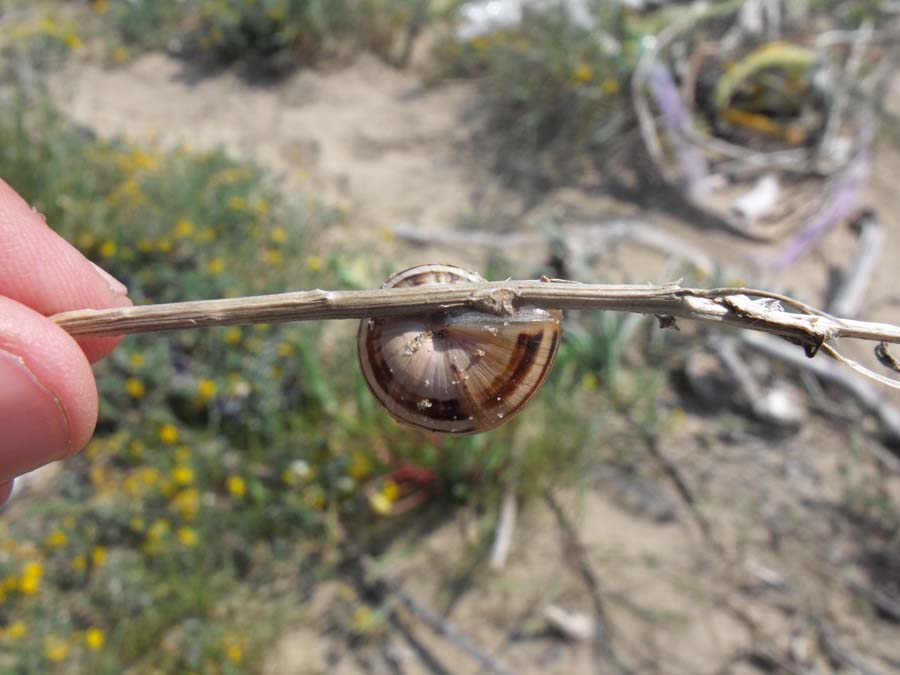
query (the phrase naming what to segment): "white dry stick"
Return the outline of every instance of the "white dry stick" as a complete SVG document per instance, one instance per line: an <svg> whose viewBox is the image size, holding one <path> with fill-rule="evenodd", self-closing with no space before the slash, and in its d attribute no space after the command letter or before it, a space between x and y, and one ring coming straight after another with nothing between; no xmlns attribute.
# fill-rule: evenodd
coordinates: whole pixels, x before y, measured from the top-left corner
<svg viewBox="0 0 900 675"><path fill-rule="evenodd" d="M300 291L280 294L103 309L83 309L56 314L49 318L75 337L115 336L214 326L296 321L398 317L463 308L501 316L512 315L518 306L532 306L551 309L607 310L647 314L670 318L719 323L780 335L812 347L830 339L851 338L900 344L900 326L833 317L793 299L769 291L741 288L696 289L683 287L676 283L661 285L622 285L584 284L562 280L512 280L508 281L390 288L355 291ZM754 301L750 296L777 300L801 310L801 314L785 311L773 303Z"/></svg>
<svg viewBox="0 0 900 675"><path fill-rule="evenodd" d="M596 255L608 252L621 243L630 243L646 247L663 254L675 257L691 265L701 274L708 277L715 273L718 266L711 256L644 220L627 218L604 221L566 224L561 226L555 232L531 232L489 233L458 229L427 230L404 222L393 227L393 235L413 244L427 245L454 246L464 248L476 248L508 253L513 248L550 250L560 239L569 250L575 250L585 255Z"/></svg>
<svg viewBox="0 0 900 675"><path fill-rule="evenodd" d="M516 497L515 492L511 487L505 491L501 506L496 533L490 559L490 568L496 571L504 568L510 552L516 523L517 511Z"/></svg>
<svg viewBox="0 0 900 675"><path fill-rule="evenodd" d="M859 219L859 241L856 253L842 284L829 306L829 312L835 315L851 317L856 316L862 305L883 253L886 239L886 234L882 225L874 215L868 214Z"/></svg>
<svg viewBox="0 0 900 675"><path fill-rule="evenodd" d="M820 349L854 370L889 387L900 389L900 384L842 357L826 342L844 337L888 343L900 343L900 327L888 324L836 318L788 297L767 291L742 288L691 289L675 283L663 285L598 285L546 279L537 281L510 281L386 288L358 291L333 291L315 290L269 295L104 309L74 310L49 317L72 336L87 337L112 336L213 326L311 320L376 318L404 316L460 309L510 317L520 306L560 309L607 310L656 315L663 326L674 326L677 319L719 323L778 335L803 346L811 357ZM784 312L778 302L800 311Z"/></svg>

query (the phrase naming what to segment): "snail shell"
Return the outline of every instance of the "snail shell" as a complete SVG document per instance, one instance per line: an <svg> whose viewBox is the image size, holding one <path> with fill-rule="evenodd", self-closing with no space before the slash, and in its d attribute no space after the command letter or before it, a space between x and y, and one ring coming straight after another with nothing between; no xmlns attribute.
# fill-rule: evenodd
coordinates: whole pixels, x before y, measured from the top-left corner
<svg viewBox="0 0 900 675"><path fill-rule="evenodd" d="M422 316L362 320L358 335L358 355L365 381L377 400L400 422L424 429L447 434L469 434L493 429L517 414L542 386L550 370L560 342L562 312L523 306L511 316L499 316L468 310L453 310ZM432 264L418 266L392 275L382 288L406 287L433 284L476 283L486 281L476 274L452 265Z"/></svg>

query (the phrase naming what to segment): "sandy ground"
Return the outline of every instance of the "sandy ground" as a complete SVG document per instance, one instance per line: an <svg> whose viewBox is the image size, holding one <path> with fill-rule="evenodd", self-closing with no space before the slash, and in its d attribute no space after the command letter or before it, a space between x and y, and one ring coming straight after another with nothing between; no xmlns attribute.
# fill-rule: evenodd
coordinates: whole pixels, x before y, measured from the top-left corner
<svg viewBox="0 0 900 675"><path fill-rule="evenodd" d="M844 659L860 655L875 672L900 672L900 630L875 614L870 603L847 590L855 583L874 584L860 560L876 543L837 515L847 495L838 467L853 459L854 469L886 490L897 490L897 479L880 476L870 456L881 447L854 425L816 421L794 436L778 442L758 433L741 418L714 419L701 412L687 413L664 447L696 501L694 507L680 498L670 475L646 457L646 477L600 470L578 492L559 496L580 542L568 540L552 510L539 503L521 513L509 562L500 572L475 564L465 524L467 513L421 538L413 555L398 553L391 559L390 576L403 580L405 591L428 605L445 609L445 617L513 672L814 673L857 672ZM384 236L397 223L407 222L431 232L473 221L488 226L518 217L522 228L536 227L544 214L587 221L638 214L742 271L748 250L766 252L719 231L702 232L667 215L616 202L600 191L558 190L529 205L491 172L476 143L475 89L463 82L425 88L413 72L397 72L367 57L336 73L299 73L277 86L255 87L228 73L193 79L176 60L152 54L115 71L87 64L58 79L57 90L71 116L101 134L199 148L223 145L236 154L254 159L280 173L287 189L314 195L345 210L344 224L327 234L321 246L365 246L400 265L433 260L479 265L485 253L475 248L411 248ZM465 655L458 642L435 633L406 611L406 626L392 625L384 639L348 649L343 636L324 630L337 584L324 584L310 601L304 621L286 632L267 664L266 673L490 672ZM898 310L885 302L893 296L900 249L900 219L895 186L900 184L898 153L886 147L880 152L871 197L889 230L889 244L868 302L871 318L898 321ZM852 235L840 230L779 284L814 302L820 302L830 270L852 255ZM591 618L599 597L605 614L603 640L567 641L547 629L542 613L549 603ZM626 271L633 280L662 280L660 259L625 249ZM522 253L522 273L533 272L541 257ZM426 666L421 653L428 652L436 662ZM596 645L612 645L615 658ZM847 649L829 650L835 640Z"/></svg>

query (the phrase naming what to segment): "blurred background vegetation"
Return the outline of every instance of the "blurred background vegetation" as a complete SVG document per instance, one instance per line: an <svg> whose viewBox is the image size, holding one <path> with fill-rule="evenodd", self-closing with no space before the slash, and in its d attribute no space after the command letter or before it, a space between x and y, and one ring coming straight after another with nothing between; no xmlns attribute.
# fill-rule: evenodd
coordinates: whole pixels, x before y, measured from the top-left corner
<svg viewBox="0 0 900 675"><path fill-rule="evenodd" d="M479 516L473 556L493 539L501 497L511 489L524 502L579 482L600 464L634 468L633 447L679 424L679 409L660 402L670 395L668 365L691 346L673 332L653 333L626 317L569 316L558 362L544 391L525 414L491 435L443 439L400 427L374 405L357 372L352 335L330 332L326 325L265 325L132 337L96 369L101 395L101 417L95 439L54 478L52 487L0 519L0 672L258 673L279 633L298 615L307 590L364 552L377 552L399 539L416 537L463 506ZM225 152L160 147L99 136L70 120L48 91L44 76L83 58L121 69L147 51L174 54L196 78L228 69L257 84L271 83L301 69L343 69L363 52L403 69L420 40L427 44L423 79L430 87L459 78L476 82L486 114L493 166L509 179L563 183L603 164L602 157L635 124L629 96L630 80L646 39L669 24L682 7L637 12L618 2L593 2L595 21L624 45L614 53L559 6L527 13L517 25L483 35L460 36L458 3L450 0L114 0L21 2L5 0L0 32L4 57L0 101L0 174L65 237L127 285L136 304L273 292L298 288L365 288L395 269L392 260L373 262L349 245L323 250L316 242L347 214L312 195L288 195L278 175ZM390 613L381 603L350 591L334 615L337 627L353 640L377 639ZM878 15L879 1L819 3L849 29ZM523 271L498 256L486 276ZM640 358L626 348L640 339ZM863 494L860 512L874 508Z"/></svg>

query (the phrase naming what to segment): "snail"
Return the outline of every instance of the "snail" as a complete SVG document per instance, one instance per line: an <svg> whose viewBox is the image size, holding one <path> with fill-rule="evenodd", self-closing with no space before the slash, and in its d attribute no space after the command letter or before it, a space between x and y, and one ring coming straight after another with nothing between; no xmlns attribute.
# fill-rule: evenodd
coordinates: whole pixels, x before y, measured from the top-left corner
<svg viewBox="0 0 900 675"><path fill-rule="evenodd" d="M426 316L362 319L358 334L358 357L365 381L374 396L397 421L419 428L446 434L471 434L490 430L504 423L521 411L546 380L557 351L562 331L562 312L545 310L535 307L520 307L510 316L501 316L465 309L455 309ZM460 283L484 283L484 279L478 274L448 264L428 264L414 267L393 275L384 283L383 288Z"/></svg>

